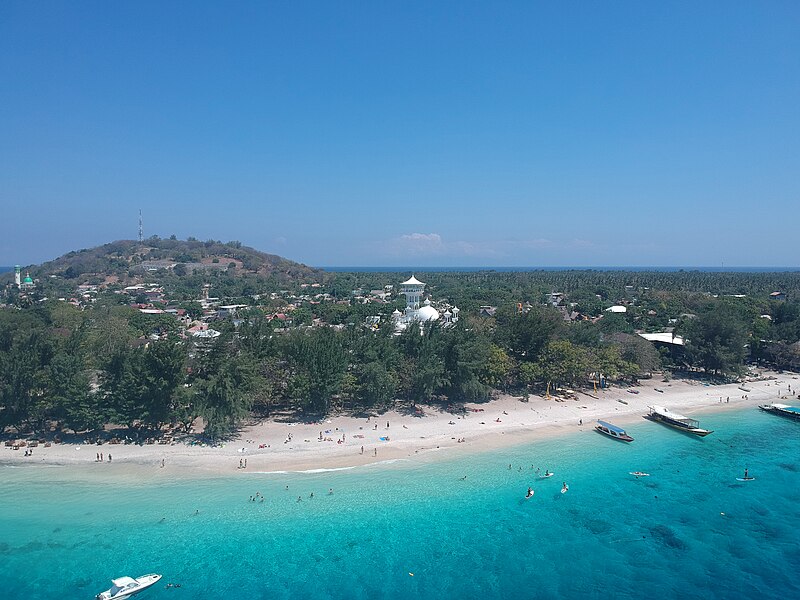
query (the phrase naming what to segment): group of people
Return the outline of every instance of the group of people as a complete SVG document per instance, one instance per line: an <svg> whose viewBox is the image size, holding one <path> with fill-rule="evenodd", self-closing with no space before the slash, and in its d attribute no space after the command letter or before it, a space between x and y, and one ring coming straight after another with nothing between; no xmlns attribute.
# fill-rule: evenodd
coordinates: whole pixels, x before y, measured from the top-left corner
<svg viewBox="0 0 800 600"><path fill-rule="evenodd" d="M104 454L102 453L96 453L96 458L95 462L104 462ZM112 456L109 452L108 457L108 462L112 462ZM31 452L32 455L32 449L30 452Z"/></svg>
<svg viewBox="0 0 800 600"><path fill-rule="evenodd" d="M328 496L335 494L332 488L329 488ZM297 501L298 503L303 501L303 500L302 496L298 496ZM309 496L309 499L313 499L315 497L313 492L311 492ZM287 491L288 490L288 486L286 486Z"/></svg>

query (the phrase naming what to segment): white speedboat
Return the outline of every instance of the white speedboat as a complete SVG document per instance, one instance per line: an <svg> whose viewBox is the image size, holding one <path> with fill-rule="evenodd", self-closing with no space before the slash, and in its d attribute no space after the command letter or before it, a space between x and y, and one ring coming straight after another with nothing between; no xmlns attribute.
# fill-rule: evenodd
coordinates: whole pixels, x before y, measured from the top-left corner
<svg viewBox="0 0 800 600"><path fill-rule="evenodd" d="M158 582L163 576L159 574L147 574L135 579L127 576L112 580L112 587L96 596L96 600L113 600L130 597L148 588Z"/></svg>

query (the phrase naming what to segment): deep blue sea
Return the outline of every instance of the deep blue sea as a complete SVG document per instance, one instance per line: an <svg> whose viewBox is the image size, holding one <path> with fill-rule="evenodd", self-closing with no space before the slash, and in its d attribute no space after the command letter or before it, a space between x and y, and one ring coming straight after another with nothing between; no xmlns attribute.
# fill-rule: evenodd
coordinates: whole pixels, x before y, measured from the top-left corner
<svg viewBox="0 0 800 600"><path fill-rule="evenodd" d="M0 566L3 598L86 599L107 588L110 577L160 572L165 580L138 598L154 600L188 598L222 599L527 598L711 598L800 598L800 423L751 410L701 416L701 424L716 431L702 440L644 420L627 428L637 441L627 445L587 431L485 454L398 462L345 471L298 474L241 473L231 478L142 481L77 479L74 470L56 467L2 468L0 503ZM537 480L531 466L556 471L553 479ZM756 481L736 482L746 466ZM248 501L257 491L265 496L265 503ZM638 479L628 474L638 469L652 475ZM529 484L536 490L533 499L523 499ZM165 582L181 583L181 588L164 589ZM559 493L565 480L570 491Z"/></svg>

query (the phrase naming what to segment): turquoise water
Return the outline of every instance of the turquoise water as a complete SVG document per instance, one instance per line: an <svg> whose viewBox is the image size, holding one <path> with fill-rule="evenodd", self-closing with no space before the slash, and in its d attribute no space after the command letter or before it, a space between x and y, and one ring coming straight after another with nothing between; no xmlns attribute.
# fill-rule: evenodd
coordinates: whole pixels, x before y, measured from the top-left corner
<svg viewBox="0 0 800 600"><path fill-rule="evenodd" d="M700 423L716 432L703 440L645 421L627 428L637 441L627 445L589 431L481 455L432 461L401 462L353 470L310 474L244 474L226 479L104 484L74 480L66 468L2 468L0 503L0 571L4 576L4 598L89 598L107 587L110 577L160 572L166 582L181 582L182 588L166 589L161 584L139 596L144 599L209 598L242 599L319 598L604 598L612 593L619 598L800 598L796 575L800 570L800 423L749 410L703 417ZM557 472L550 480L536 481L530 465ZM737 483L746 465L756 481ZM248 501L258 490L267 498L263 504ZM635 479L628 471L648 471L651 477ZM523 499L529 483L536 489L533 499ZM565 479L571 488L567 494L558 493Z"/></svg>

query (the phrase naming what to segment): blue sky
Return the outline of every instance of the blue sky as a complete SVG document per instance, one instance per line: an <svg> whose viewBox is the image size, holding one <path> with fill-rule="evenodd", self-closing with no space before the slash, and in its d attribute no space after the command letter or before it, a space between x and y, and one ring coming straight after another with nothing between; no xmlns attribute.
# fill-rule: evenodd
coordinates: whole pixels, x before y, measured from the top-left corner
<svg viewBox="0 0 800 600"><path fill-rule="evenodd" d="M168 2L33 2L8 0L0 4L0 192L4 219L0 242L0 264L35 264L72 250L137 236L138 210L143 209L146 236L233 240L312 265L563 266L577 265L800 266L796 229L800 219L800 3L794 2Z"/></svg>

